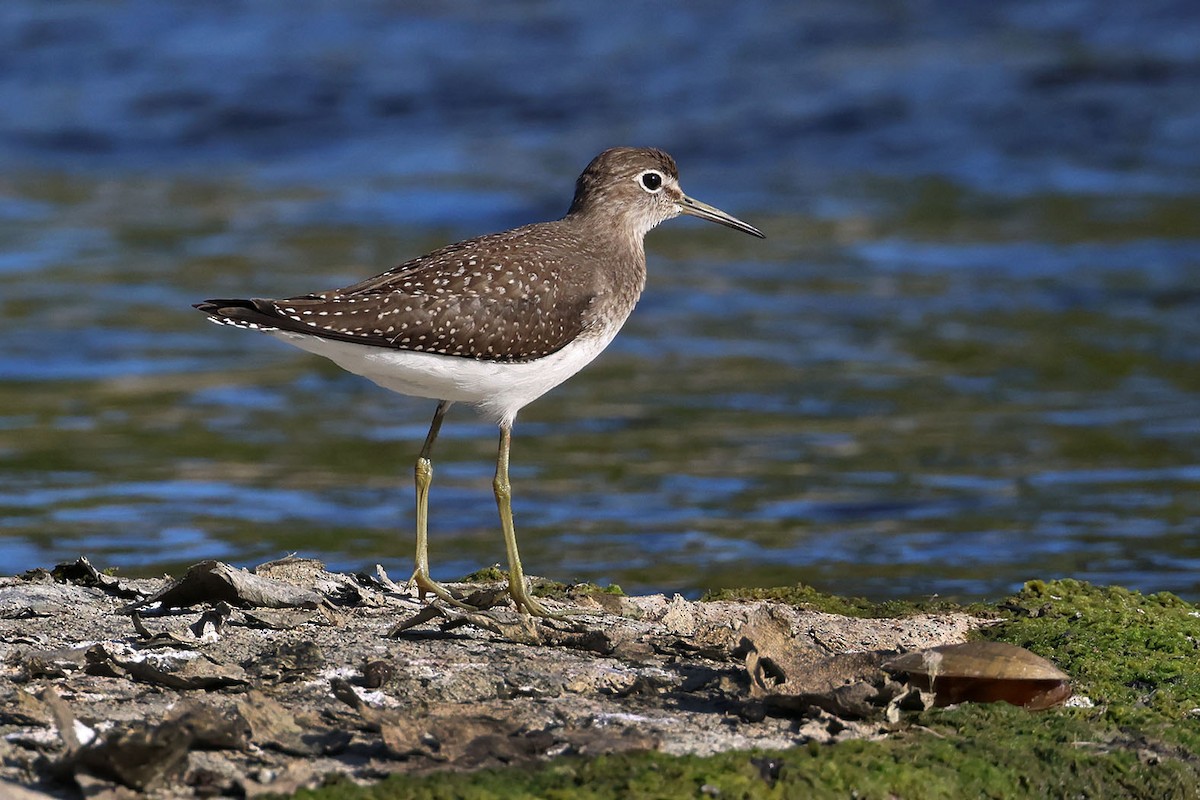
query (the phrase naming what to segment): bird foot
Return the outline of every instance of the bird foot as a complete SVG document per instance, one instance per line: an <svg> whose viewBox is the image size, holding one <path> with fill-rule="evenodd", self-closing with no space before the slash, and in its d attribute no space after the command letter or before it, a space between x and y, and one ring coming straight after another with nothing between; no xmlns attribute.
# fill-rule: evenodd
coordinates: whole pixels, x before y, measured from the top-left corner
<svg viewBox="0 0 1200 800"><path fill-rule="evenodd" d="M426 571L416 569L406 585L409 589L416 587L419 598L423 600L428 593L444 603L458 609L478 613L486 609L465 602L453 594L447 587L431 578ZM531 595L523 580L515 582L510 581L509 593L515 608L520 613L525 613L532 617L565 621L570 614L583 612L567 610L553 613L537 599Z"/></svg>
<svg viewBox="0 0 1200 800"><path fill-rule="evenodd" d="M560 621L567 621L567 617L573 613L581 613L568 610L557 612L552 612L528 592L523 580L515 582L510 580L509 592L517 611L535 617Z"/></svg>
<svg viewBox="0 0 1200 800"><path fill-rule="evenodd" d="M423 600L426 594L431 594L445 603L460 609L475 612L481 610L476 607L463 602L451 593L449 589L431 578L427 572L418 568L412 575L407 583L408 588L416 587L419 599Z"/></svg>

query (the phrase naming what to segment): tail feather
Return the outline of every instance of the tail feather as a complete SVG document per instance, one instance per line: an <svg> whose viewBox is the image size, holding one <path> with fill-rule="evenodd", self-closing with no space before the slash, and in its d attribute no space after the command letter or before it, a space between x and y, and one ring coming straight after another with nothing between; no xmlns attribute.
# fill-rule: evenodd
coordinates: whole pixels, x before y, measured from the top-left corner
<svg viewBox="0 0 1200 800"><path fill-rule="evenodd" d="M210 299L200 303L194 304L193 307L208 315L215 322L242 327L258 329L279 329L286 326L275 311L273 302L268 300L252 299Z"/></svg>

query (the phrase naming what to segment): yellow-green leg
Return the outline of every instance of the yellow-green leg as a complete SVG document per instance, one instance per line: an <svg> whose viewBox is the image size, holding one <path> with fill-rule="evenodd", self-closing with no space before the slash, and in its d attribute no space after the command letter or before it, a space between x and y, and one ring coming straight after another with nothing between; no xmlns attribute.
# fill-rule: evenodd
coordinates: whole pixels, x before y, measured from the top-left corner
<svg viewBox="0 0 1200 800"><path fill-rule="evenodd" d="M511 440L511 424L503 422L500 426L500 437L496 471L493 485L503 532L509 566L509 590L517 610L541 617L556 617L538 601L529 594L526 584L518 551L511 507L511 488L508 471Z"/></svg>
<svg viewBox="0 0 1200 800"><path fill-rule="evenodd" d="M437 407L426 438L415 465L416 501L416 541L415 570L409 581L410 587L415 585L421 598L429 593L448 603L460 607L475 610L454 598L446 588L432 579L429 570L428 547L428 497L433 475L433 469L430 456L444 417L451 404L447 401L440 401Z"/></svg>

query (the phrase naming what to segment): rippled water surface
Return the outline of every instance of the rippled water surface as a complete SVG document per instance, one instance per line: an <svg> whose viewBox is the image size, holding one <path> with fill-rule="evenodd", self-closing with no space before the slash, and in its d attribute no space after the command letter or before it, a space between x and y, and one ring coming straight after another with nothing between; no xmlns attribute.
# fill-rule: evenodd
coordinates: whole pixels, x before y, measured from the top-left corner
<svg viewBox="0 0 1200 800"><path fill-rule="evenodd" d="M266 337L209 325L189 305L210 296L279 296L343 285L455 239L562 214L579 171L600 148L623 143L660 145L678 158L685 190L762 227L765 242L693 221L672 221L649 235L650 286L624 332L594 365L523 412L516 426L512 474L523 557L532 573L690 594L718 586L804 583L869 597L999 596L1028 578L1066 576L1200 597L1200 14L1188 3L697 4L673 9L647 3L613 15L587 2L490 6L302 3L9 3L0 12L0 572L11 573L86 553L97 563L146 574L213 557L247 565L295 550L349 570L380 563L405 576L411 560L412 466L434 403L396 396ZM504 558L490 490L496 431L456 406L437 445L431 548L435 575L449 579Z"/></svg>

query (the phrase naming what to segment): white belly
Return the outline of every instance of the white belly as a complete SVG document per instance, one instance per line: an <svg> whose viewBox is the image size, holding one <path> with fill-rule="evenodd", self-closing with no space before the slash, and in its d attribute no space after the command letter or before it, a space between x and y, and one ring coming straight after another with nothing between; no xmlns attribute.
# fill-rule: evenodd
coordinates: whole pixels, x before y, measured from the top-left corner
<svg viewBox="0 0 1200 800"><path fill-rule="evenodd" d="M366 377L382 387L405 395L473 404L490 422L512 424L520 409L572 376L593 360L614 338L620 326L612 326L607 330L581 337L551 355L530 362L504 363L369 346L286 331L270 330L271 334L289 344L330 359L347 371Z"/></svg>

